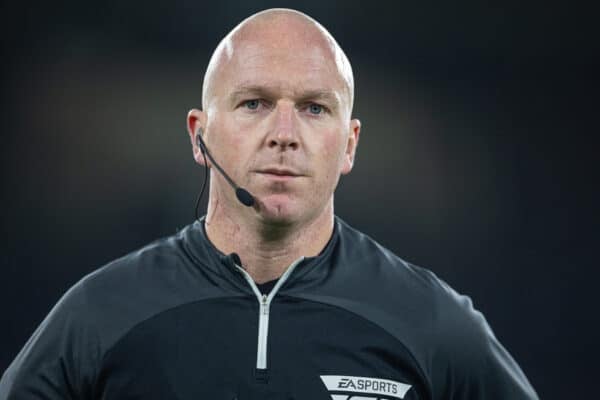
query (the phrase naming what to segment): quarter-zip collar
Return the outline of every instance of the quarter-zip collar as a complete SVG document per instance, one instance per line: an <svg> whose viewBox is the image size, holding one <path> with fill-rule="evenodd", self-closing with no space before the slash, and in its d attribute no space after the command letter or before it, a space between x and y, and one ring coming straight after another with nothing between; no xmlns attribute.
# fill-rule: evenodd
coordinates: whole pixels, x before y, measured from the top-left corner
<svg viewBox="0 0 600 400"><path fill-rule="evenodd" d="M208 238L204 227L205 215L197 221L182 230L180 234L183 238L183 245L192 262L200 272L213 276L215 281L219 286L228 288L248 294L256 295L253 290L238 269L239 257L234 253L226 255L216 248ZM320 254L314 257L302 257L292 269L288 268L289 274L281 284L288 288L309 285L325 277L328 273L325 269L320 267L335 254L339 243L340 232L343 222L335 217L333 233L329 241Z"/></svg>
<svg viewBox="0 0 600 400"><path fill-rule="evenodd" d="M194 263L198 265L200 272L212 275L213 281L219 286L237 290L237 294L242 293L255 297L258 303L258 321L256 367L257 378L268 379L268 339L270 312L272 301L285 285L288 290L293 285L294 281L310 283L322 276L327 276L327 271L319 271L321 265L329 260L338 243L339 225L337 218L331 238L323 250L318 256L309 258L301 257L291 264L284 272L268 294L262 294L253 279L242 266L239 256L234 253L226 255L219 251L209 240L204 227L204 217L190 226L183 232L185 245Z"/></svg>

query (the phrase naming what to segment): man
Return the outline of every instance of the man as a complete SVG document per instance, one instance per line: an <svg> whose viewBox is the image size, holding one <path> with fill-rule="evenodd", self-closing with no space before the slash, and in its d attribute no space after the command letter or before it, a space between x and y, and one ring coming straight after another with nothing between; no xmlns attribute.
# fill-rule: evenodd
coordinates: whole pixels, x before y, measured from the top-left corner
<svg viewBox="0 0 600 400"><path fill-rule="evenodd" d="M458 294L428 271L407 263L334 216L333 193L340 176L351 171L359 137L360 121L352 119L353 79L350 63L331 35L315 21L297 11L278 9L261 12L240 23L218 46L207 68L203 90L203 110L189 111L187 124L196 162L212 169L207 216L170 237L156 242L89 275L69 290L40 326L5 373L0 384L0 399L481 399L534 399L538 398L514 360L497 341L481 314L474 310L469 299Z"/></svg>

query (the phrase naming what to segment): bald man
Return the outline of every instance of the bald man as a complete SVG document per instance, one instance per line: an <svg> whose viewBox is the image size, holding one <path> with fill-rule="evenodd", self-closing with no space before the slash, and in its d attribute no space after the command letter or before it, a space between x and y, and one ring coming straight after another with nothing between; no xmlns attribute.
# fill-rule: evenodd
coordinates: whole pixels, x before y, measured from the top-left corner
<svg viewBox="0 0 600 400"><path fill-rule="evenodd" d="M352 119L353 79L350 63L332 36L314 20L296 11L279 9L261 12L240 23L218 46L207 68L202 95L203 108L189 111L186 123L196 162L212 171L207 214L174 236L161 239L90 274L68 291L46 318L2 377L0 399L335 399L538 399L522 371L494 336L482 315L473 308L469 298L458 294L429 271L406 262L334 216L334 191L340 176L351 171L360 134L360 121Z"/></svg>

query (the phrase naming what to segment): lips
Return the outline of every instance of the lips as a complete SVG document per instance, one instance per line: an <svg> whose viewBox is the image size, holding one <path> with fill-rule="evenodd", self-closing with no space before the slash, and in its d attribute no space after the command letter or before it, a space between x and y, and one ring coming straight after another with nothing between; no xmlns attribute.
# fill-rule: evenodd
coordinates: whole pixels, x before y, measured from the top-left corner
<svg viewBox="0 0 600 400"><path fill-rule="evenodd" d="M261 169L257 171L258 173L263 174L273 175L281 177L298 177L303 175L297 171L291 169L274 167L272 168L267 168Z"/></svg>

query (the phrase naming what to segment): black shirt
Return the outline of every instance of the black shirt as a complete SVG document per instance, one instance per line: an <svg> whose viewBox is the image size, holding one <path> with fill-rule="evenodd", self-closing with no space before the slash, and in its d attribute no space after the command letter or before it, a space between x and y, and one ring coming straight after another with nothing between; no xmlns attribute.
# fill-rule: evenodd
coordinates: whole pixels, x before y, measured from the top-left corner
<svg viewBox="0 0 600 400"><path fill-rule="evenodd" d="M535 392L514 360L497 340L480 312L475 310L469 298L457 293L431 272L403 260L338 218L331 241L319 256L297 260L278 280L258 287L236 263L235 256L220 254L209 242L199 222L113 262L82 279L64 295L23 348L0 380L0 400L11 399L311 399L348 399L355 395L365 399L474 399L501 400L538 399Z"/></svg>

